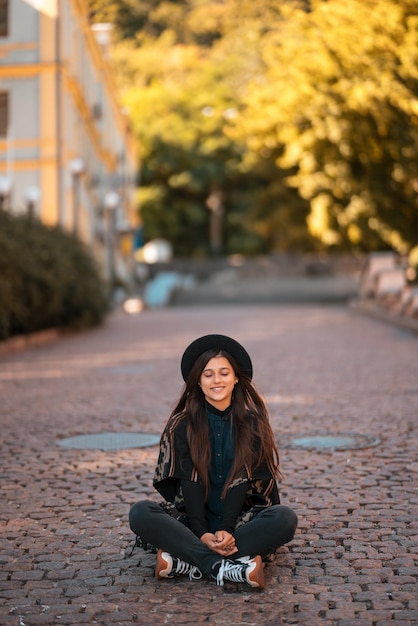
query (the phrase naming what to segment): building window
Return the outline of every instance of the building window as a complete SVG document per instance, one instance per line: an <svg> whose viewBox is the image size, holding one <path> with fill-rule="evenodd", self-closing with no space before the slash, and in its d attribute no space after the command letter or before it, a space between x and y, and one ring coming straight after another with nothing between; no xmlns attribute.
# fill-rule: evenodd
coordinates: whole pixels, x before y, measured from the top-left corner
<svg viewBox="0 0 418 626"><path fill-rule="evenodd" d="M8 130L8 121L9 111L8 92L0 92L0 137L6 137Z"/></svg>
<svg viewBox="0 0 418 626"><path fill-rule="evenodd" d="M9 0L0 0L0 37L4 37L8 36L8 10Z"/></svg>
<svg viewBox="0 0 418 626"><path fill-rule="evenodd" d="M4 37L8 36L8 8L9 0L0 0L0 37Z"/></svg>

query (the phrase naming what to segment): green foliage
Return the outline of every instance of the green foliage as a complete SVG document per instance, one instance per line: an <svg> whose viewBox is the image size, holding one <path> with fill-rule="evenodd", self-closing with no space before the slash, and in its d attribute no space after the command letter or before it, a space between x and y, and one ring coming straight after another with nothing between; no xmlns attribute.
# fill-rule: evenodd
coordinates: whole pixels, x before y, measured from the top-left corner
<svg viewBox="0 0 418 626"><path fill-rule="evenodd" d="M91 0L97 16L112 13L120 41L113 54L121 93L142 148L141 207L146 238L161 236L171 241L177 254L206 254L209 249L209 220L208 200L214 192L222 198L224 251L256 252L317 249L368 250L394 248L404 253L418 242L418 20L415 0L257 0L141 0Z"/></svg>
<svg viewBox="0 0 418 626"><path fill-rule="evenodd" d="M312 12L290 11L286 20L277 30L264 36L264 82L258 79L248 86L246 101L246 124L242 132L257 150L284 150L277 164L283 168L294 168L294 173L287 181L310 203L313 232L326 246L357 247L367 250L389 246L404 252L417 241L418 227L417 182L418 176L418 100L418 19L412 15L412 4L388 0L346 1L312 2ZM264 113L263 126L260 134L260 110Z"/></svg>
<svg viewBox="0 0 418 626"><path fill-rule="evenodd" d="M92 258L81 242L58 228L49 229L37 221L26 216L14 217L4 211L0 211L0 340L16 334L29 333L53 327L66 327L81 328L99 324L108 310L109 302L104 284Z"/></svg>
<svg viewBox="0 0 418 626"><path fill-rule="evenodd" d="M193 42L203 46L208 46L221 36L221 20L225 10L223 4L215 1L210 2L197 0L182 1L128 0L89 0L90 17L92 22L109 22L115 24L116 34L119 40L134 39L139 35L156 39L166 32L171 32L174 36L177 43L188 44Z"/></svg>

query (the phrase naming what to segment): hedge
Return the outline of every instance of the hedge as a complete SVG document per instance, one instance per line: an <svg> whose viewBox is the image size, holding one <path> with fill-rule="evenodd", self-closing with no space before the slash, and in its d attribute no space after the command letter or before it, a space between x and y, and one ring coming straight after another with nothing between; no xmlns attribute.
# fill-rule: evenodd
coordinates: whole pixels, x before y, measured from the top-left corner
<svg viewBox="0 0 418 626"><path fill-rule="evenodd" d="M50 228L43 225L36 219L25 216L14 216L0 209L0 341L15 335L30 333L50 328L83 328L101 323L109 309L109 298L106 284L95 261L86 246L75 237L65 232L59 227Z"/></svg>

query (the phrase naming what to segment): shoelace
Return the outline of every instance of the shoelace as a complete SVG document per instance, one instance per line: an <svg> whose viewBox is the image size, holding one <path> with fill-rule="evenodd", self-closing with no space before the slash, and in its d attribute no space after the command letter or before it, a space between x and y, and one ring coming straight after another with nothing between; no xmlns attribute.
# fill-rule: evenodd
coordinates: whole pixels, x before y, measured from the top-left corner
<svg viewBox="0 0 418 626"><path fill-rule="evenodd" d="M202 578L202 572L195 566L190 565L190 564L179 559L175 559L173 565L173 569L175 574L189 574L190 580L198 580Z"/></svg>
<svg viewBox="0 0 418 626"><path fill-rule="evenodd" d="M195 566L191 566L190 570L189 575L190 580L197 580L201 579L203 575L201 571Z"/></svg>
<svg viewBox="0 0 418 626"><path fill-rule="evenodd" d="M224 579L233 582L242 583L247 582L246 577L245 579L246 564L242 563L237 563L230 561L226 560L222 560L217 576L217 586L224 586Z"/></svg>

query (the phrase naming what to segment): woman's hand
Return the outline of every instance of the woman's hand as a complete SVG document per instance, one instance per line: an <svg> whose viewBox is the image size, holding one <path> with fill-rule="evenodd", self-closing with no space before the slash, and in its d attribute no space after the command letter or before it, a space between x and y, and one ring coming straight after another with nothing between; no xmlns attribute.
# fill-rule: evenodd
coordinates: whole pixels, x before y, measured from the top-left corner
<svg viewBox="0 0 418 626"><path fill-rule="evenodd" d="M207 545L210 549L224 557L229 557L236 553L238 549L235 544L235 538L231 534L226 531L218 531L214 534L210 533L206 533L200 537L201 541Z"/></svg>
<svg viewBox="0 0 418 626"><path fill-rule="evenodd" d="M218 548L223 552L221 553L227 556L230 556L236 553L238 549L235 544L235 538L232 534L227 531L223 530L218 530L215 534L217 541Z"/></svg>

